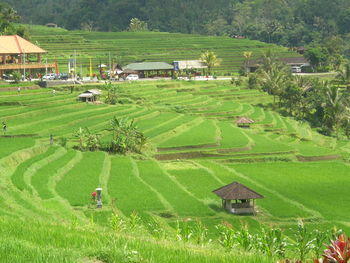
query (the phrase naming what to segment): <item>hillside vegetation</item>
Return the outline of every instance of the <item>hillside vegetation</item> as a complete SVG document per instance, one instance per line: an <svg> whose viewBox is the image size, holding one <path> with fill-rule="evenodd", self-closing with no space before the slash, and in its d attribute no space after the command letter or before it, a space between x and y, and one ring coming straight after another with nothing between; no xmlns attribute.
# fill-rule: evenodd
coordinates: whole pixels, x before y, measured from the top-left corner
<svg viewBox="0 0 350 263"><path fill-rule="evenodd" d="M97 65L103 63L108 65L109 61L124 65L132 62L149 61L162 61L170 63L179 60L188 60L199 59L202 52L209 50L213 50L222 61L221 65L214 69L220 75L238 72L239 68L243 65L244 59L243 52L248 51L252 52L252 58L260 57L265 50L273 49L279 57L294 57L299 55L293 52L288 51L286 48L247 39L234 39L227 37L213 37L173 33L151 32L103 32L69 31L58 28L47 28L43 26L30 26L30 33L32 41L49 52L49 61L57 60L60 66L61 71L68 71L67 65L69 59L73 59L76 50L78 72L82 71L85 73L89 72L90 59L92 59L94 70L97 70Z"/></svg>
<svg viewBox="0 0 350 263"><path fill-rule="evenodd" d="M334 226L349 231L349 223L344 216L349 212L348 197L338 193L347 192L349 148L348 142L320 135L305 124L280 115L264 107L274 99L258 90L251 90L224 82L198 82L161 81L117 84L119 104L115 105L81 103L76 101L77 91L72 92L58 87L56 97L47 89L25 90L19 95L4 91L0 93L0 120L6 121L8 128L5 136L0 136L0 151L1 183L4 187L0 194L1 233L7 249L0 252L8 262L26 262L31 257L33 262L88 262L94 258L107 262L264 262L264 258L242 251L259 249L235 244L232 252L224 252L221 229L214 227L223 222L243 234L246 227L253 233L260 231L261 227L277 227L285 230L286 236L292 240L297 218L301 218L309 229L329 230ZM110 122L113 117L134 119L137 126L149 139L143 155L110 155L104 152L82 152L71 149L79 143L75 132L81 127L88 127L91 132L99 134L101 141L108 141ZM234 181L238 181L264 195L264 199L258 201L258 214L254 216L234 216L221 210L221 201L211 191ZM97 210L89 195L98 185L103 188L103 209ZM249 129L237 128L234 121L237 116L248 116L257 122ZM25 252L14 256L4 252L9 250ZM60 138L68 138L68 144L63 148ZM54 146L49 145L49 134L54 136ZM287 250L287 257L295 257L293 250ZM130 260L138 255L144 259ZM273 260L267 257L266 262Z"/></svg>
<svg viewBox="0 0 350 263"><path fill-rule="evenodd" d="M13 5L22 17L24 22L37 24L56 23L60 26L69 29L78 29L104 31L123 31L128 29L131 18L138 18L146 22L150 30L195 34L222 35L242 35L252 39L289 46L300 46L309 44L326 43L330 37L339 36L346 41L342 45L346 45L350 26L349 13L350 4L348 0L327 1L323 0L288 0L284 1L276 0L219 0L215 1L207 0L169 0L165 1L157 0L117 0L113 1L71 0L52 1L44 0L29 1L25 0L1 0Z"/></svg>

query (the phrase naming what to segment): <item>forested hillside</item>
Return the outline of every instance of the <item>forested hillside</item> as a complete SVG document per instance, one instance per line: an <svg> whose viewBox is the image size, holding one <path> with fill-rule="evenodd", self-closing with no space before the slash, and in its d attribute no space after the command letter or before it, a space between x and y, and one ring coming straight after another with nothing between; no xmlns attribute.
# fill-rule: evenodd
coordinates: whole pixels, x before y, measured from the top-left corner
<svg viewBox="0 0 350 263"><path fill-rule="evenodd" d="M339 36L344 40L349 39L350 25L350 0L336 0L332 1L320 0L186 0L64 0L57 1L51 0L2 0L11 4L22 17L24 23L42 24L53 22L67 29L81 29L107 31L122 31L127 29L131 18L136 17L146 22L150 30L187 33L196 33L214 35L241 35L266 42L271 42L288 46L297 46L304 45L314 42L323 42L330 37Z"/></svg>

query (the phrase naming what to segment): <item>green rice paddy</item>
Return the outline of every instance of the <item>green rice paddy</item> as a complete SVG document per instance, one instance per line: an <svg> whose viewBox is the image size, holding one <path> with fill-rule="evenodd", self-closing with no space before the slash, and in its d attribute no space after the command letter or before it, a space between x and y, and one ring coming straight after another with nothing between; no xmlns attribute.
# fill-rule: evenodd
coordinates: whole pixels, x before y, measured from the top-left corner
<svg viewBox="0 0 350 263"><path fill-rule="evenodd" d="M56 96L52 96L49 89L27 90L20 95L5 92L0 94L0 101L12 101L15 105L0 106L0 121L6 121L8 128L6 134L0 137L0 161L1 181L4 191L0 192L0 215L5 218L0 222L4 227L11 223L6 218L30 220L34 217L46 230L36 229L38 237L33 241L16 230L7 244L8 249L24 249L30 256L38 251L29 242L34 242L42 247L42 258L56 262L77 262L84 250L77 252L77 244L71 246L57 243L54 249L44 237L55 231L54 235L61 235L64 228L70 229L70 235L81 235L73 242L79 242L86 237L87 243L96 241L90 232L82 233L78 225L103 227L109 229L109 219L114 212L126 219L137 213L144 220L154 220L175 235L176 222L203 222L209 230L212 237L216 235L215 225L224 221L236 226L247 225L254 231L261 226L276 226L286 230L294 227L298 218L303 219L310 228L326 229L334 226L349 231L350 227L347 189L350 183L348 158L349 153L348 142L320 135L310 127L258 106L264 101L270 102L270 97L263 93L230 86L227 82L216 81L208 83L172 81L118 83L119 97L129 98L129 103L112 105L82 103L76 100L79 91L59 89ZM143 155L118 156L100 152L81 152L72 147L78 144L75 132L79 127L86 127L100 135L103 141L108 141L109 120L114 116L135 119L136 124L149 139ZM211 191L234 181L239 181L266 197L257 201L258 214L254 216L237 216L226 213L221 207L221 200ZM96 187L103 187L104 209L97 210L90 196ZM235 121L238 116L248 116L256 121L250 128L238 128ZM63 137L69 141L65 147L59 146L59 140ZM54 146L49 143L49 134L54 135ZM214 262L234 262L218 257ZM209 262L199 256L194 262ZM244 96L255 96L251 103ZM16 223L19 229L27 229L20 223ZM0 237L7 232L1 227ZM55 225L52 231L47 221ZM260 262L250 259L247 255L247 262ZM19 254L17 262L23 262ZM10 255L7 260L14 259Z"/></svg>
<svg viewBox="0 0 350 263"><path fill-rule="evenodd" d="M82 72L84 75L89 73L90 60L91 58L94 72L98 73L97 65L101 63L109 64L109 61L125 65L132 62L145 61L161 61L169 63L181 60L194 60L199 59L201 53L207 50L214 50L222 61L221 65L216 70L219 75L231 74L233 72L237 73L244 61L243 51L251 51L254 58L261 56L263 51L272 49L281 57L294 57L299 55L291 51L286 48L247 39L234 39L227 37L214 37L195 35L159 32L98 32L76 31L69 31L59 28L55 29L42 26L29 25L29 27L32 41L49 52L48 59L49 62L57 61L59 65L60 71L67 72L67 68L68 60L77 57L77 72Z"/></svg>

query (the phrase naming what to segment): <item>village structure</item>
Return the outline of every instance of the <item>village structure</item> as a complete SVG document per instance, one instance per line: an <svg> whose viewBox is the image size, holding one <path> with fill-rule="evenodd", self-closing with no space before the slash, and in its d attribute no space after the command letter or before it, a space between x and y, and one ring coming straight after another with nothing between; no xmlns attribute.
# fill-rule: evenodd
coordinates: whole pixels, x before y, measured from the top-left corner
<svg viewBox="0 0 350 263"><path fill-rule="evenodd" d="M220 197L222 200L222 208L233 214L256 214L255 204L255 200L264 198L264 196L237 182L232 183L227 185L213 191L213 193Z"/></svg>
<svg viewBox="0 0 350 263"><path fill-rule="evenodd" d="M43 63L42 59L42 55L47 53L46 51L28 41L17 35L11 35L7 36L0 36L0 76L1 79L6 71L14 70L21 71L24 76L26 72L30 75L36 70L49 69L58 71L57 63L49 64Z"/></svg>
<svg viewBox="0 0 350 263"><path fill-rule="evenodd" d="M251 119L247 117L238 117L238 119L236 121L237 126L241 128L250 128L250 125L254 123L255 123L254 120Z"/></svg>
<svg viewBox="0 0 350 263"><path fill-rule="evenodd" d="M90 89L80 94L78 97L79 100L85 102L97 102L99 97L102 93L101 90L95 89Z"/></svg>
<svg viewBox="0 0 350 263"><path fill-rule="evenodd" d="M3 78L5 73L13 71L20 71L23 77L23 79L34 74L42 76L42 72L53 74L43 79L46 81L56 79L55 75L59 74L58 66L56 62L52 63L43 62L42 56L48 52L45 50L17 35L11 35L7 36L0 36L0 78ZM126 79L130 75L135 75L137 78L174 77L174 74L187 74L193 77L197 77L205 75L207 65L203 62L199 60L180 60L174 61L170 64L162 61L154 62L137 62L128 64L124 66L118 65L112 65L98 64L98 72L114 80ZM304 68L311 65L304 57L279 58L279 60L291 67L292 72L299 73ZM254 72L259 66L260 60L249 60L244 65L247 72ZM97 77L93 77L91 61L90 62L90 72L89 77L81 77L80 80L85 81L97 81ZM71 69L71 58L67 69L69 72L64 74L73 74L74 78L71 76L76 81L77 69ZM46 27L56 27L56 24L50 23ZM250 123L241 123L245 125Z"/></svg>
<svg viewBox="0 0 350 263"><path fill-rule="evenodd" d="M284 63L292 69L294 68L292 67L298 67L302 70L304 68L310 67L311 66L309 62L306 58L302 57L287 57L285 58L278 58L278 60ZM261 63L262 62L258 59L259 60L249 60L246 65L246 70L249 74L249 72L254 72L257 70ZM293 72L296 73L301 73L299 72Z"/></svg>

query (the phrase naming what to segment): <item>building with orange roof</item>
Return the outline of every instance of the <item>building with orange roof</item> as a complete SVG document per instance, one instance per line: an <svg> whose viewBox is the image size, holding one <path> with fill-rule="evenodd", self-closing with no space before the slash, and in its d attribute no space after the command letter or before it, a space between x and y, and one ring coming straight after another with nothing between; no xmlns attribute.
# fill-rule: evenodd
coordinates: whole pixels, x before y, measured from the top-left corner
<svg viewBox="0 0 350 263"><path fill-rule="evenodd" d="M31 72L32 70L45 69L55 69L57 74L58 72L57 63L51 64L42 63L42 55L48 52L44 50L30 42L17 35L6 35L4 36L0 36L0 76L1 78L6 71L23 70L23 72Z"/></svg>

